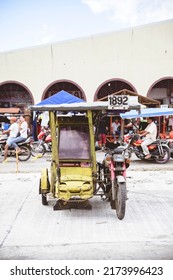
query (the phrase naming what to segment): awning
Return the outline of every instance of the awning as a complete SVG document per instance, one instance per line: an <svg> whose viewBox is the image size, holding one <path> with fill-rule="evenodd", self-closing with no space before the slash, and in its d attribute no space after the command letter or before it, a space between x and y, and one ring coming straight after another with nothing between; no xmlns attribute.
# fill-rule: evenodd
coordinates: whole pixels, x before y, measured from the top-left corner
<svg viewBox="0 0 173 280"><path fill-rule="evenodd" d="M128 112L120 114L120 117L123 119L128 119L144 117L149 117L160 116L164 116L173 115L173 108L144 108L146 109L141 109L141 112L135 111L137 110L132 110Z"/></svg>
<svg viewBox="0 0 173 280"><path fill-rule="evenodd" d="M20 108L0 108L0 114L18 114L20 110Z"/></svg>
<svg viewBox="0 0 173 280"><path fill-rule="evenodd" d="M108 108L108 102L79 102L81 103L77 103L65 104L67 103L62 104L52 105L53 104L43 105L35 105L30 107L31 110L34 111L76 111L74 110L78 111L93 110L107 110Z"/></svg>

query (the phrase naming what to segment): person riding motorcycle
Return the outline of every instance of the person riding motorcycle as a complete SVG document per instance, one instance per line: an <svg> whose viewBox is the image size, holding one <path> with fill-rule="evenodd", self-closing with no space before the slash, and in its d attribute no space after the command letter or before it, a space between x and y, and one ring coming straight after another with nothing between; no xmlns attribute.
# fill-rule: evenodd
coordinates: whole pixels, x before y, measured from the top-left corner
<svg viewBox="0 0 173 280"><path fill-rule="evenodd" d="M157 131L157 127L155 123L154 124L154 119L152 117L148 117L150 118L147 118L148 125L147 126L144 130L137 132L141 135L139 136L145 136L145 139L141 144L142 149L145 156L145 159L149 159L151 156L151 154L150 154L147 146L154 142L155 140L156 142Z"/></svg>
<svg viewBox="0 0 173 280"><path fill-rule="evenodd" d="M10 126L8 129L9 130L5 130L1 133L4 134L9 134L9 136L6 142L4 154L4 158L3 162L4 164L7 160L8 151L8 147L10 147L14 139L16 138L19 131L18 125L16 121L17 121L17 118L15 117L11 117L10 122L11 125Z"/></svg>

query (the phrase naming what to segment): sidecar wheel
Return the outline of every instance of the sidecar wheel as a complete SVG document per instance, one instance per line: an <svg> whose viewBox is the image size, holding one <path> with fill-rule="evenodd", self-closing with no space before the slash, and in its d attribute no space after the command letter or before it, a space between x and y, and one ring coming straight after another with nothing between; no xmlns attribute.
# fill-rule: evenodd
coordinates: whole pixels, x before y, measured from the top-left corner
<svg viewBox="0 0 173 280"><path fill-rule="evenodd" d="M41 194L42 196L42 205L48 205L47 197L46 194Z"/></svg>
<svg viewBox="0 0 173 280"><path fill-rule="evenodd" d="M116 212L118 219L122 220L123 219L125 215L126 203L127 196L126 191L126 183L119 183L118 181L116 195L116 199L115 203L116 205L115 209L116 207Z"/></svg>
<svg viewBox="0 0 173 280"><path fill-rule="evenodd" d="M167 163L170 159L170 149L166 147L161 147L163 148L164 156L165 157L161 157L155 158L155 162L159 164L163 164Z"/></svg>

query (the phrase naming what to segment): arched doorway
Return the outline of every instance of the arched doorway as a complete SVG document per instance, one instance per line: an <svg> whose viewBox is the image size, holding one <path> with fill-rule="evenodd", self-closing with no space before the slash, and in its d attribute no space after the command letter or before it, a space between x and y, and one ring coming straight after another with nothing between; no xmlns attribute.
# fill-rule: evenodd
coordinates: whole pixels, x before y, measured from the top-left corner
<svg viewBox="0 0 173 280"><path fill-rule="evenodd" d="M156 82L152 84L152 85L148 91L147 96L147 97L152 98L156 100L159 100L161 104L166 105L169 107L173 107L173 77L170 77L166 78L162 78Z"/></svg>
<svg viewBox="0 0 173 280"><path fill-rule="evenodd" d="M20 108L21 112L25 112L28 108L29 106L34 104L33 96L26 86L25 86L20 83L12 81L8 82L5 82L0 84L0 107L3 108L16 108L14 107Z"/></svg>
<svg viewBox="0 0 173 280"><path fill-rule="evenodd" d="M124 80L120 79L110 79L112 80L108 80L101 84L96 91L96 92L94 96L94 101L98 100L99 99L103 98L111 94L119 91L125 89L135 92L136 92L136 89L128 82Z"/></svg>
<svg viewBox="0 0 173 280"><path fill-rule="evenodd" d="M58 81L54 82L46 88L42 96L42 100L43 100L49 97L62 90L63 90L77 97L86 101L86 97L84 92L80 87L80 86L71 81L65 80L60 80L62 81Z"/></svg>

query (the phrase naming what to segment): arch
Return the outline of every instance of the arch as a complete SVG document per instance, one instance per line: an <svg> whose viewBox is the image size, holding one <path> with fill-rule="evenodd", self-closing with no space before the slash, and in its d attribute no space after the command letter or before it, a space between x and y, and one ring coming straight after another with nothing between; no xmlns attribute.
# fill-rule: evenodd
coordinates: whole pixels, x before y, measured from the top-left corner
<svg viewBox="0 0 173 280"><path fill-rule="evenodd" d="M124 89L131 90L129 91L137 92L134 86L129 82L123 79L119 78L114 78L107 80L100 85L97 89L94 95L94 101L95 101L108 95Z"/></svg>
<svg viewBox="0 0 173 280"><path fill-rule="evenodd" d="M161 104L166 104L169 106L171 105L172 108L173 104L173 77L171 76L166 76L168 77L163 77L155 81L150 87L147 93L147 96L154 99L159 100Z"/></svg>
<svg viewBox="0 0 173 280"><path fill-rule="evenodd" d="M44 91L42 95L42 99L40 100L43 100L48 97L49 97L62 90L66 91L71 94L86 101L86 96L82 88L76 83L70 80L63 79L61 80L57 80L48 85Z"/></svg>
<svg viewBox="0 0 173 280"><path fill-rule="evenodd" d="M21 111L25 111L25 110L29 108L27 107L34 104L34 99L32 94L28 87L21 83L16 81L10 80L0 83L0 107L6 108L11 107L17 107L21 109Z"/></svg>

